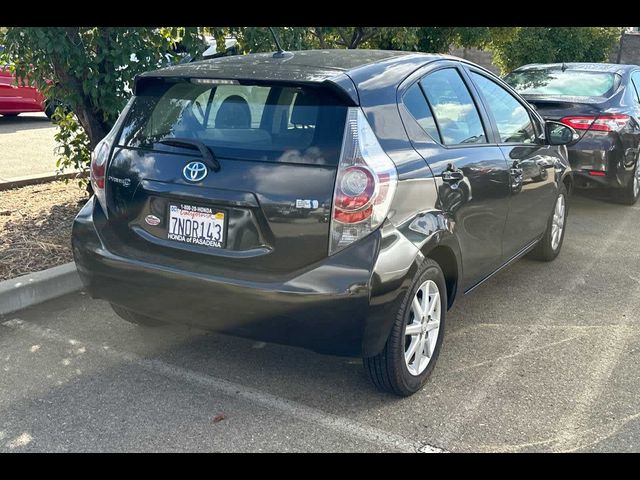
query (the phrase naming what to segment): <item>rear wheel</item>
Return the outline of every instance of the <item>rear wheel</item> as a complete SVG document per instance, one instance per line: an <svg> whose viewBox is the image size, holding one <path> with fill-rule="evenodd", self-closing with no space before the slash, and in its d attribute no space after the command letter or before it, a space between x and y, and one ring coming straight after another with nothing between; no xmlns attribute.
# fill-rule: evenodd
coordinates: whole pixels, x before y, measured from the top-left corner
<svg viewBox="0 0 640 480"><path fill-rule="evenodd" d="M363 359L365 370L375 386L382 390L402 396L409 396L422 388L431 374L436 363L441 346L444 332L447 298L444 276L438 264L431 259L426 259L415 276L412 285L397 314L393 327L382 352L375 356Z"/></svg>
<svg viewBox="0 0 640 480"><path fill-rule="evenodd" d="M564 237L566 220L568 213L567 194L567 190L564 184L561 184L557 198L544 235L533 250L528 254L532 258L544 261L550 261L556 258L561 249Z"/></svg>
<svg viewBox="0 0 640 480"><path fill-rule="evenodd" d="M139 314L119 305L111 303L110 305L116 314L123 319L131 323L138 325L150 327L155 327L165 325L165 323L153 318L140 314Z"/></svg>
<svg viewBox="0 0 640 480"><path fill-rule="evenodd" d="M628 183L626 187L624 187L622 195L620 199L623 204L629 205L633 205L637 202L640 197L640 170L638 167L638 163L637 161L634 170L633 178Z"/></svg>

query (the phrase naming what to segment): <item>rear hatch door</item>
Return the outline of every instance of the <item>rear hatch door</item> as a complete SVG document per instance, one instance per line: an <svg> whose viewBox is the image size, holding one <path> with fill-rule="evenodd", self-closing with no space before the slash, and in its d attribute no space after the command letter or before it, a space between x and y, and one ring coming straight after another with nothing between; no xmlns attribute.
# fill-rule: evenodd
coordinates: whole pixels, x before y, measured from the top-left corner
<svg viewBox="0 0 640 480"><path fill-rule="evenodd" d="M105 240L113 251L128 257L205 273L226 273L237 277L294 272L327 257L332 197L345 124L347 107L343 99L322 85L303 85L233 80L160 78L145 82L145 88L137 92L113 151L107 174L106 190L109 228L105 229Z"/></svg>

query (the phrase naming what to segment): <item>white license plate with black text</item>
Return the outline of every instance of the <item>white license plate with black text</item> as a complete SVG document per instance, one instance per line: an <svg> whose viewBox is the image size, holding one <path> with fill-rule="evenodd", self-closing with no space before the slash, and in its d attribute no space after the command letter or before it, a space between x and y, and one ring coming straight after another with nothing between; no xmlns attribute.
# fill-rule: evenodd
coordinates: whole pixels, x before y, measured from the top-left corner
<svg viewBox="0 0 640 480"><path fill-rule="evenodd" d="M182 204L177 205L171 204L169 207L169 220L167 238L178 242L218 248L222 248L224 244L225 226L225 213L221 211L217 211L207 207Z"/></svg>

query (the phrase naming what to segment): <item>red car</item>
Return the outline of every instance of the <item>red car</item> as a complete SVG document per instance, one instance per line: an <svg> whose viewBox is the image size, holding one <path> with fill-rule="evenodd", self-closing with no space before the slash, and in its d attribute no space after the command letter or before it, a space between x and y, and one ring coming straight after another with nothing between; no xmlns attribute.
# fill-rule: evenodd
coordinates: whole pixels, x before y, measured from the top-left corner
<svg viewBox="0 0 640 480"><path fill-rule="evenodd" d="M16 85L15 77L9 72L8 68L0 67L0 114L6 116L15 116L24 112L44 112L49 118L53 112L51 108L47 108L46 99L37 88L29 86L20 86Z"/></svg>

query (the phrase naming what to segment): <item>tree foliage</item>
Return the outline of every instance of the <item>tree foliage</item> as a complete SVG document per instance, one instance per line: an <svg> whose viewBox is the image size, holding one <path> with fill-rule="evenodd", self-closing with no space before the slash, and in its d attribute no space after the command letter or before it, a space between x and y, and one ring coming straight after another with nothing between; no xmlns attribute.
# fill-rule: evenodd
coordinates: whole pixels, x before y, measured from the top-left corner
<svg viewBox="0 0 640 480"><path fill-rule="evenodd" d="M326 49L335 48L367 48L390 49L430 52L446 52L452 44L469 47L479 47L497 38L501 39L506 38L516 29L512 27L275 27L284 49L293 50L316 48ZM243 53L251 53L273 51L275 47L272 35L267 27L210 27L220 46L224 43L219 40L231 36L237 38Z"/></svg>
<svg viewBox="0 0 640 480"><path fill-rule="evenodd" d="M3 61L9 63L19 81L35 84L51 102L65 106L58 109L53 118L59 128L57 139L60 143L58 164L61 168L70 167L87 167L91 150L108 133L131 93L132 83L135 75L158 67L167 61L166 54L171 53L178 41L194 52L204 46L196 28L178 27L136 28L128 27L8 27L1 42L4 46Z"/></svg>
<svg viewBox="0 0 640 480"><path fill-rule="evenodd" d="M604 62L608 60L608 55L618 40L622 31L621 27L522 27L515 30L514 34L498 39L492 39L485 46L494 53L494 61L505 73L522 65L530 63L581 62Z"/></svg>
<svg viewBox="0 0 640 480"><path fill-rule="evenodd" d="M52 102L61 104L53 118L59 128L56 138L60 142L58 166L87 168L91 150L110 129L131 93L132 83L135 75L167 64L167 54L173 53L179 43L181 50L195 56L205 48L202 33L212 34L216 39L219 51L224 51L225 37L237 38L241 53L273 51L276 45L267 27L9 27L0 29L0 44L5 46L0 63L11 63L20 81L34 82ZM621 29L615 27L285 27L275 27L284 49L291 50L318 48L373 48L431 52L447 52L451 46L478 47L492 51L496 62L505 72L525 63L571 61L603 61L619 37Z"/></svg>

